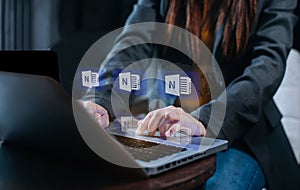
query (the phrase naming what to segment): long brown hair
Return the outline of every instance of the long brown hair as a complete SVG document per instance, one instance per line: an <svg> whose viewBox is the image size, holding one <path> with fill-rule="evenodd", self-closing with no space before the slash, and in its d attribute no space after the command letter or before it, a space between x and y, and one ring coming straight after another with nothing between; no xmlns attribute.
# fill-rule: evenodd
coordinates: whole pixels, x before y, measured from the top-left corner
<svg viewBox="0 0 300 190"><path fill-rule="evenodd" d="M225 20L224 27L224 33L222 41L222 45L223 55L228 58L236 57L246 50L251 30L256 17L256 4L257 0L170 0L169 10L166 19L166 23L182 27L200 38L210 49L213 47L215 31ZM196 44L190 41L193 52L195 52Z"/></svg>

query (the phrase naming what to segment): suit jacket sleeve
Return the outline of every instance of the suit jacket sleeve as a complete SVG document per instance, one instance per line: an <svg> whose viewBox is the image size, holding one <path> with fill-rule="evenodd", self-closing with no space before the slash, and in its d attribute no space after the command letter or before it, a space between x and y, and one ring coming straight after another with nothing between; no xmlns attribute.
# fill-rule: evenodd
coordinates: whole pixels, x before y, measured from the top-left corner
<svg viewBox="0 0 300 190"><path fill-rule="evenodd" d="M295 21L293 11L297 3L297 0L266 0L264 1L258 1L258 17L254 32L250 39L249 48L247 52L248 57L250 53L251 58L243 73L229 84L226 89L227 101L226 111L224 121L219 121L210 117L210 113L212 104L220 104L220 100L214 100L191 113L206 125L211 118L212 125L222 125L219 135L216 130L209 131L212 136L228 139L231 144L245 134L250 127L255 127L258 122L263 115L264 107L272 98L280 84L284 74L286 59L293 42L293 29Z"/></svg>

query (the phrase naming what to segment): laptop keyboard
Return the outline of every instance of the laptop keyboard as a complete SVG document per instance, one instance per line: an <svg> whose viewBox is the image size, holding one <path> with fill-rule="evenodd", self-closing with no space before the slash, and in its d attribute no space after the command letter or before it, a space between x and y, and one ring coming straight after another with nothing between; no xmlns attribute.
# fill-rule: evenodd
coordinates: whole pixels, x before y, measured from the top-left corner
<svg viewBox="0 0 300 190"><path fill-rule="evenodd" d="M115 135L116 139L122 144L124 145L125 149L130 152L135 159L148 162L146 161L156 160L156 159L171 155L175 153L181 152L187 150L186 148L179 147L162 144L158 143L141 140L126 137Z"/></svg>

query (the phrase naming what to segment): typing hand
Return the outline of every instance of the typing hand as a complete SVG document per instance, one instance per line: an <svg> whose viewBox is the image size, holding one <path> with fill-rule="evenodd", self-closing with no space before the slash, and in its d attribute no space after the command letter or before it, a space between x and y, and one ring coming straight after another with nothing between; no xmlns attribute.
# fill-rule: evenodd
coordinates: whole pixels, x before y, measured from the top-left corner
<svg viewBox="0 0 300 190"><path fill-rule="evenodd" d="M109 123L109 116L107 110L101 106L91 101L81 101L81 102L88 113L95 117L95 118L98 122L100 126L104 127L108 127Z"/></svg>
<svg viewBox="0 0 300 190"><path fill-rule="evenodd" d="M194 118L190 114L185 112L182 108L178 108L173 106L170 106L165 108L159 109L148 113L146 117L138 122L138 127L135 134L139 135L143 134L147 129L150 136L154 135L156 130L159 130L161 136L166 137L172 137L177 131L183 130L187 132L191 136L206 136L206 130L202 123Z"/></svg>

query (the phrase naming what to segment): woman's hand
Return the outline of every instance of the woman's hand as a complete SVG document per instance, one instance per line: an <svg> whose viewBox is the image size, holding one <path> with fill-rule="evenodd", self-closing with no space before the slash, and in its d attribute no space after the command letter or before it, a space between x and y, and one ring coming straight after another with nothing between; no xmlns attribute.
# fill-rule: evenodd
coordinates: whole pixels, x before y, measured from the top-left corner
<svg viewBox="0 0 300 190"><path fill-rule="evenodd" d="M98 122L100 126L104 127L108 127L109 123L109 116L107 110L101 106L91 101L80 101L85 109L86 109L88 113L95 117L95 118Z"/></svg>
<svg viewBox="0 0 300 190"><path fill-rule="evenodd" d="M149 135L152 136L154 135L156 130L159 129L160 135L167 138L171 136L178 131L183 130L189 133L190 136L206 136L206 130L202 123L194 118L190 114L185 112L182 108L178 108L173 106L168 107L164 108L153 111L147 114L147 115L144 119L139 121L137 131L136 129L136 134L139 135L143 134L147 130Z"/></svg>

